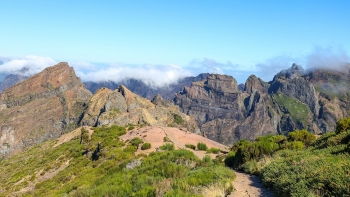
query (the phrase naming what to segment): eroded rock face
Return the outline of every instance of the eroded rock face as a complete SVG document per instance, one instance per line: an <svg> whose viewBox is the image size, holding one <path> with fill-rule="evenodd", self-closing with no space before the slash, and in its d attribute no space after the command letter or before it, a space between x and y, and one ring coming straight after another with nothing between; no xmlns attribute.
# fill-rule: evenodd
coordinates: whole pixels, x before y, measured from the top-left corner
<svg viewBox="0 0 350 197"><path fill-rule="evenodd" d="M159 94L153 100L153 102L137 95L133 93L123 85L121 85L114 91L104 88L96 91L96 93L92 96L89 107L87 109L81 122L82 125L98 126L107 125L113 125L113 124L125 126L129 124L144 124L154 126L166 126L171 125L185 127L190 131L195 132L198 128L194 119L180 112L179 108L168 101L164 100ZM176 124L175 117L178 114L184 122L180 124Z"/></svg>
<svg viewBox="0 0 350 197"><path fill-rule="evenodd" d="M306 72L299 66L294 63L290 69L284 70L277 74L271 82L267 83L253 75L248 78L244 87L244 91L238 90L237 83L232 77L220 75L210 75L206 80L195 82L189 87L185 87L182 92L178 93L174 99L174 103L179 106L184 113L195 117L202 134L211 139L227 145L231 145L240 139L245 139L252 140L261 135L272 134L285 134L296 129L307 129L313 133L322 133L334 130L336 121L350 114L350 74L335 71L315 70Z"/></svg>
<svg viewBox="0 0 350 197"><path fill-rule="evenodd" d="M85 89L81 81L75 74L74 70L66 63L60 63L54 66L49 67L37 74L5 90L0 96L0 154L7 154L19 151L28 146L40 143L48 139L56 138L68 131L76 127L84 108L91 96L91 93Z"/></svg>
<svg viewBox="0 0 350 197"><path fill-rule="evenodd" d="M242 93L238 88L236 80L229 76L217 75L210 75L207 80L193 83L191 87L185 87L182 93L177 94L174 100L175 104L180 106L180 107L184 113L195 117L203 135L215 141L230 145L240 139L254 139L256 136L275 132L273 125L270 120L265 103L267 88L263 89L261 93L256 91L265 85L256 83L248 84L245 85L254 92L253 94Z"/></svg>

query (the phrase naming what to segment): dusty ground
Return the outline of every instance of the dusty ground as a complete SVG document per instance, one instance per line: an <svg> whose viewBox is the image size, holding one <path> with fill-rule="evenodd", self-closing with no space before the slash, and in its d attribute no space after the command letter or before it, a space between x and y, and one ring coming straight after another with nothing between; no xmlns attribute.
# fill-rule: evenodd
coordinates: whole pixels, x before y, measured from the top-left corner
<svg viewBox="0 0 350 197"><path fill-rule="evenodd" d="M93 132L93 130L88 126L83 126L85 127L80 127L68 133L64 134L57 139L58 140L54 146L52 147L56 147L64 143L69 141L75 137L81 135L81 129L84 128L89 131L89 137L91 140L91 136Z"/></svg>
<svg viewBox="0 0 350 197"><path fill-rule="evenodd" d="M136 154L143 153L147 154L151 152L156 151L156 149L164 144L164 137L166 136L174 143L175 149L184 148L186 144L190 144L197 145L198 142L202 142L206 144L210 148L212 147L219 148L222 150L228 151L228 147L219 143L203 137L199 135L175 128L169 127L144 127L139 129L135 129L120 137L124 141L133 139L134 137L138 137L144 140L144 142L148 142L151 143L151 149L145 150L141 150L140 146ZM195 151L191 149L187 149L195 153L199 158L203 158L207 153L204 151ZM211 158L216 158L216 154L210 154Z"/></svg>
<svg viewBox="0 0 350 197"><path fill-rule="evenodd" d="M228 196L229 197L273 197L275 196L273 192L265 187L262 183L260 179L256 176L249 175L241 172L235 171L236 177L235 181L233 183L235 191Z"/></svg>

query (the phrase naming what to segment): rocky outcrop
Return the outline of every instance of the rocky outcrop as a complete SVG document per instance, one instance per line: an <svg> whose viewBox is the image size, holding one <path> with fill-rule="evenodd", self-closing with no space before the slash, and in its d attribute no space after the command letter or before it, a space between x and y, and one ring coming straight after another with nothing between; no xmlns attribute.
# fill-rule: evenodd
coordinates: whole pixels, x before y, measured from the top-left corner
<svg viewBox="0 0 350 197"><path fill-rule="evenodd" d="M285 134L296 129L307 129L313 133L322 133L334 130L337 120L350 115L350 75L347 73L341 73L336 71L314 70L306 72L299 66L294 63L290 69L284 70L277 74L271 82L267 83L253 75L248 78L244 87L244 92L238 89L236 81L232 77L223 75L210 75L206 80L195 82L189 87L185 87L182 92L178 93L174 99L174 103L179 106L184 113L195 117L202 134L213 140L229 145L241 139L253 140L258 136L273 133Z"/></svg>
<svg viewBox="0 0 350 197"><path fill-rule="evenodd" d="M6 89L23 80L27 78L26 76L15 74L10 74L9 76L8 74L0 84L0 93L4 91Z"/></svg>
<svg viewBox="0 0 350 197"><path fill-rule="evenodd" d="M81 124L86 125L94 126L111 125L115 124L124 126L129 125L136 125L138 124L154 126L174 126L185 127L190 131L194 132L198 129L194 119L180 112L179 108L170 102L165 100L158 94L151 103L151 101L135 94L125 87L126 86L121 85L114 91L104 88L97 90L90 100L89 105L84 114Z"/></svg>
<svg viewBox="0 0 350 197"><path fill-rule="evenodd" d="M251 88L255 92L251 94L239 92L236 80L230 76L220 75L210 75L206 80L199 82L194 82L191 87L185 87L181 93L177 94L174 100L175 104L179 105L184 113L195 117L202 134L210 139L229 145L240 139L253 139L257 136L275 132L273 125L270 120L266 105L266 97L267 87L261 93L256 90L260 88L256 83L246 84L246 87Z"/></svg>
<svg viewBox="0 0 350 197"><path fill-rule="evenodd" d="M60 63L54 66L49 67L37 74L5 90L0 96L0 154L7 154L19 151L28 146L40 143L48 139L56 138L68 131L76 127L81 115L92 93L85 89L81 81L75 74L74 70L66 63Z"/></svg>

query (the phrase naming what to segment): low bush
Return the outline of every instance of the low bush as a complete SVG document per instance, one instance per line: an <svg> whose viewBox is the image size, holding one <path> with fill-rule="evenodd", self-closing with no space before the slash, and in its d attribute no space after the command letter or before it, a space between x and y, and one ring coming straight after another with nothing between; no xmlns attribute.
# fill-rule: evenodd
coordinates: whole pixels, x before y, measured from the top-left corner
<svg viewBox="0 0 350 197"><path fill-rule="evenodd" d="M151 144L147 142L145 143L141 146L141 148L142 150L146 150L151 148Z"/></svg>
<svg viewBox="0 0 350 197"><path fill-rule="evenodd" d="M171 151L175 149L174 144L172 143L166 143L158 148L162 149L160 150L166 150Z"/></svg>
<svg viewBox="0 0 350 197"><path fill-rule="evenodd" d="M312 134L308 132L308 131L304 129L305 130L296 130L292 132L288 133L288 137L289 141L300 141L304 143L307 146L311 145L316 139L316 137Z"/></svg>
<svg viewBox="0 0 350 197"><path fill-rule="evenodd" d="M215 148L213 147L209 149L208 148L207 153L212 153L217 154L221 151L220 150L219 148Z"/></svg>
<svg viewBox="0 0 350 197"><path fill-rule="evenodd" d="M169 137L165 136L163 139L164 142L172 142Z"/></svg>
<svg viewBox="0 0 350 197"><path fill-rule="evenodd" d="M347 132L345 131L350 130L350 117L346 118L343 118L338 121L336 125L336 129L335 133L338 134L342 132Z"/></svg>
<svg viewBox="0 0 350 197"><path fill-rule="evenodd" d="M193 150L197 149L196 148L196 146L192 144L187 144L184 146Z"/></svg>
<svg viewBox="0 0 350 197"><path fill-rule="evenodd" d="M198 142L197 147L198 150L206 151L208 148L206 144L201 142Z"/></svg>
<svg viewBox="0 0 350 197"><path fill-rule="evenodd" d="M134 138L130 141L131 145L138 147L140 143L141 145L143 142L143 140L137 137Z"/></svg>
<svg viewBox="0 0 350 197"><path fill-rule="evenodd" d="M180 125L184 123L184 121L181 116L177 114L173 114L174 120L175 123Z"/></svg>

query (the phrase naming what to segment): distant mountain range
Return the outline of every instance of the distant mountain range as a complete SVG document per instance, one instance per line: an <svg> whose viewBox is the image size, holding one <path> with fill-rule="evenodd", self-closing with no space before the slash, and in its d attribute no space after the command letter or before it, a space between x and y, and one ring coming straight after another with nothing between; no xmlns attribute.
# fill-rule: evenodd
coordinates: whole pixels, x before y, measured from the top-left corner
<svg viewBox="0 0 350 197"><path fill-rule="evenodd" d="M50 139L54 139L71 130L81 125L92 126L98 126L115 124L124 125L142 124L147 125L180 126L226 145L231 145L241 139L252 140L261 135L278 133L285 134L296 129L305 129L316 134L333 131L337 120L350 115L350 72L317 69L307 72L294 63L291 68L279 72L271 82L265 82L253 75L249 77L244 85L238 85L235 79L230 76L214 74L201 74L196 77L189 77L165 88L154 89L137 80L132 79L123 82L124 86L113 82L103 82L99 83L89 82L83 84L74 71L67 63L59 63L25 80L18 76L9 76L0 85L13 84L16 80L20 82L4 90L0 96L0 154L14 153L24 148ZM104 86L109 88L98 89ZM140 94L143 98L133 93Z"/></svg>
<svg viewBox="0 0 350 197"><path fill-rule="evenodd" d="M190 86L192 82L199 81L206 79L209 75L208 73L204 73L194 77L187 77L179 80L177 83L171 84L167 86L159 88L151 87L146 84L140 80L132 79L125 80L118 83L111 81L94 82L90 81L88 82L84 82L85 87L93 93L97 90L103 87L106 87L112 90L116 89L117 88L121 85L123 85L133 92L143 97L151 100L155 95L160 94L164 99L171 100L174 98L175 94L181 91L182 91L183 87L188 86Z"/></svg>

